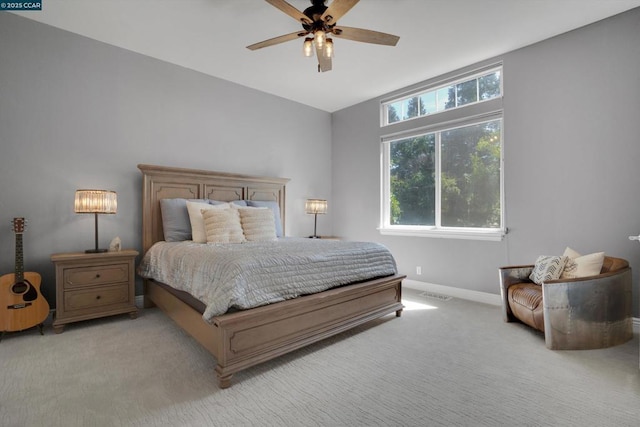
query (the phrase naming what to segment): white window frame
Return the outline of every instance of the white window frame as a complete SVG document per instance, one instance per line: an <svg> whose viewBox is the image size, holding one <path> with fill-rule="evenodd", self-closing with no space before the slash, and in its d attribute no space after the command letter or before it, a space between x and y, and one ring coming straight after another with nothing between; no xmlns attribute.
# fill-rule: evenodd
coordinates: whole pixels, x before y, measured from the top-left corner
<svg viewBox="0 0 640 427"><path fill-rule="evenodd" d="M389 124L391 126L402 123L403 131L381 136L381 188L380 221L379 232L384 235L429 237L480 240L499 241L503 239L508 230L505 224L504 167L504 116L502 108L503 84L504 75L501 65L489 68L438 84L434 89L447 86L495 71L500 71L500 95L499 99L500 109L478 113L477 107L467 110L474 111L474 115L465 116L462 112L467 106L482 104L477 102L410 119ZM440 133L449 130L496 120L501 120L500 145L500 228L445 227L441 226L441 194ZM390 225L390 143L399 140L414 137L430 133L436 133L436 180L435 184L436 190L435 200L436 220L434 226L426 226ZM404 94L393 99L382 101L381 106L381 113L383 120L380 127L384 128L388 116L387 106L400 100L426 92L422 89L409 94ZM454 120L446 120L452 115L446 113L453 110L459 110ZM495 103L486 102L487 107L491 108L495 107ZM411 127L407 122L415 120L415 125ZM433 116L437 114L442 114L441 120ZM419 126L423 122L427 122L427 126Z"/></svg>
<svg viewBox="0 0 640 427"><path fill-rule="evenodd" d="M468 106L479 104L498 98L502 98L503 94L503 69L502 64L496 64L465 74L456 78L443 81L402 94L390 99L382 101L381 116L381 127L391 126L422 118L426 116L432 116L454 110L464 108ZM448 109L433 112L405 119L401 119L395 122L388 123L388 111L390 105L432 92L436 92L436 105L437 103L437 94L438 90L451 86L458 86L456 85L496 72L500 72L500 93L498 97L491 98L484 100L480 100L460 106L456 106ZM457 97L457 88L456 90L456 99Z"/></svg>

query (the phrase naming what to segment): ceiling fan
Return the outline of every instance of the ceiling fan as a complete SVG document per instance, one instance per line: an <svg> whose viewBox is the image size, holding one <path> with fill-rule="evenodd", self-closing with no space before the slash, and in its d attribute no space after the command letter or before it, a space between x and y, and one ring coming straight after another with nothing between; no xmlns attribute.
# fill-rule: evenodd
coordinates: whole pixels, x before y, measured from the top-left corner
<svg viewBox="0 0 640 427"><path fill-rule="evenodd" d="M365 29L337 26L337 21L359 2L359 0L333 0L329 6L325 5L326 0L311 0L312 5L302 12L284 0L265 0L270 4L292 17L302 24L303 30L280 36L247 46L251 51L293 40L304 36L303 51L305 56L309 57L313 55L314 46L318 62L318 72L324 72L332 69L333 41L331 35L349 40L368 43L392 46L397 44L399 37L394 35Z"/></svg>

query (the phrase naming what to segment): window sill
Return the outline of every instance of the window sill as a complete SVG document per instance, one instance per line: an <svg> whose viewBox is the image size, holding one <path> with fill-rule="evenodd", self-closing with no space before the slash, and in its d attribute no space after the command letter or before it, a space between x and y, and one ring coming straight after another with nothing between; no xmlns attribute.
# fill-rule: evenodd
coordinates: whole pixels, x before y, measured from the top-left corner
<svg viewBox="0 0 640 427"><path fill-rule="evenodd" d="M403 227L399 228L378 228L379 232L383 235L418 237L440 238L451 239L481 240L488 241L502 241L506 232L503 230L476 230L470 229L466 230L440 229L428 229L420 227Z"/></svg>

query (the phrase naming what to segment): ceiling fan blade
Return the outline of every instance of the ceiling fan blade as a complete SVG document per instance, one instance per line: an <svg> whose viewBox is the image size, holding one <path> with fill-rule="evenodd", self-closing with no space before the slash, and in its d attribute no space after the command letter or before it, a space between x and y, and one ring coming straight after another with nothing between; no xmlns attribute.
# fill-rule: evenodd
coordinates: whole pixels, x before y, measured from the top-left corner
<svg viewBox="0 0 640 427"><path fill-rule="evenodd" d="M313 24L312 20L309 18L296 8L284 0L264 0L273 6L279 9L299 22L302 23Z"/></svg>
<svg viewBox="0 0 640 427"><path fill-rule="evenodd" d="M266 40L247 46L247 49L251 50L255 50L271 46L282 43L302 37L308 34L309 32L301 31L296 32L280 36Z"/></svg>
<svg viewBox="0 0 640 427"><path fill-rule="evenodd" d="M332 61L330 57L329 58L325 57L323 53L323 49L319 49L316 45L316 54L318 61L318 70L319 72L323 72L330 71L332 68Z"/></svg>
<svg viewBox="0 0 640 427"><path fill-rule="evenodd" d="M358 0L333 0L326 10L320 18L328 24L334 24L354 6L360 1Z"/></svg>
<svg viewBox="0 0 640 427"><path fill-rule="evenodd" d="M399 40L399 37L394 35L375 31L357 28L347 27L339 26L341 27L334 27L332 31L333 34L341 38L361 42L391 46L395 46Z"/></svg>

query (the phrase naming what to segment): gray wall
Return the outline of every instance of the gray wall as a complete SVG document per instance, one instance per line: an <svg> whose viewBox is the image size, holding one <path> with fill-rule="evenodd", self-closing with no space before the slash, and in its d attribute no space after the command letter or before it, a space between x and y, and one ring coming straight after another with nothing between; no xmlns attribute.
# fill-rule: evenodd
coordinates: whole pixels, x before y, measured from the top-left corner
<svg viewBox="0 0 640 427"><path fill-rule="evenodd" d="M141 249L141 175L136 166L143 163L291 178L287 191L286 231L288 235L305 236L313 231L313 216L304 214L304 200L309 197L331 198L331 117L328 113L79 36L7 13L0 13L0 225L0 274L14 272L14 235L10 228L11 218L25 216L29 221L24 237L26 271L38 271L43 277L43 292L52 306L55 302L52 253L84 250L94 246L94 224L92 215L78 215L73 212L74 191L79 188L103 188L118 192L118 214L99 216L101 244L105 248L113 237L120 236L125 247ZM330 214L318 224L320 234L331 234Z"/></svg>
<svg viewBox="0 0 640 427"><path fill-rule="evenodd" d="M504 60L504 137L506 220L510 233L500 242L410 237L381 236L376 229L379 223L380 179L380 136L388 132L379 126L379 98L333 113L333 178L334 233L348 238L380 241L388 246L397 258L400 271L413 280L499 294L497 268L502 265L529 264L540 254L561 254L567 245L582 253L600 251L628 259L634 270L634 316L640 316L638 276L640 269L640 244L628 240L628 235L637 235L640 231L640 89L640 8L504 55L500 59ZM415 275L417 265L422 266L422 276Z"/></svg>
<svg viewBox="0 0 640 427"><path fill-rule="evenodd" d="M328 197L331 213L318 219L319 233L382 242L394 252L401 272L415 280L497 294L497 266L532 262L538 254L560 254L567 244L584 253L600 250L629 259L634 269L634 314L639 317L638 270L640 266L640 244L626 240L628 235L640 233L640 204L635 196L640 183L640 95L640 8L627 13L502 56L505 74L505 176L507 225L512 232L501 242L382 236L378 233L380 192L380 147L379 98L330 114L5 13L0 15L0 225L0 274L13 272L14 238L9 222L14 216L27 216L30 224L24 236L26 269L43 274L43 291L53 306L53 269L49 259L51 253L82 250L93 246L93 217L73 214L73 195L76 188L97 187L118 191L119 214L100 217L101 247L118 234L126 247L140 248L140 210L141 180L136 164L146 163L285 177L293 179L287 189L287 235L307 236L313 228L313 218L302 211L305 197ZM415 276L416 265L422 266L423 275Z"/></svg>

